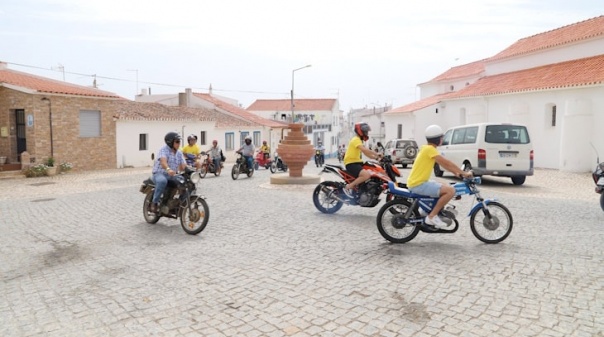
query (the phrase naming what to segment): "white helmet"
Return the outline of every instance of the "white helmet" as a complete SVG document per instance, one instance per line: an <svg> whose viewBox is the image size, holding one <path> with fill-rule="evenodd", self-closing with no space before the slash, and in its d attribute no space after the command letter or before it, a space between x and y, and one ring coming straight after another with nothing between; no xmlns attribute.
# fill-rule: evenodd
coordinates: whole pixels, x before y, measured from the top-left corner
<svg viewBox="0 0 604 337"><path fill-rule="evenodd" d="M431 125L427 127L425 131L425 137L428 139L437 138L442 136L443 134L443 132L440 126L436 125Z"/></svg>

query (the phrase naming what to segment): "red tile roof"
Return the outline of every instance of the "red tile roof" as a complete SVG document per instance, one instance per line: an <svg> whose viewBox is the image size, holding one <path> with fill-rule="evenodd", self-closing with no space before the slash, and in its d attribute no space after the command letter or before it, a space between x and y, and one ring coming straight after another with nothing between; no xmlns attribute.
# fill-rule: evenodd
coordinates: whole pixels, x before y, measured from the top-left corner
<svg viewBox="0 0 604 337"><path fill-rule="evenodd" d="M455 94L455 92L449 92L451 93L440 94L428 97L400 107L398 107L392 110L385 112L385 114L408 113L416 111L438 103L443 100Z"/></svg>
<svg viewBox="0 0 604 337"><path fill-rule="evenodd" d="M525 54L553 47L601 36L604 36L604 15L565 26L549 31L521 39L504 50L489 59L491 60L502 59L518 55Z"/></svg>
<svg viewBox="0 0 604 337"><path fill-rule="evenodd" d="M432 82L444 81L468 77L480 75L485 72L485 63L486 59L481 60L458 66L450 68L450 69L438 76L434 78L427 83Z"/></svg>
<svg viewBox="0 0 604 337"><path fill-rule="evenodd" d="M233 105L221 100L214 97L210 94L202 93L193 93L193 95L209 102L216 106L218 108L222 109L238 116L246 120L259 125L275 128L287 128L289 124L278 121L267 119L259 116L239 107Z"/></svg>
<svg viewBox="0 0 604 337"><path fill-rule="evenodd" d="M468 86L461 90L453 93L450 98L455 98L509 93L552 89L596 85L602 85L604 82L604 54L599 56L564 62L513 72L484 77L473 84Z"/></svg>
<svg viewBox="0 0 604 337"><path fill-rule="evenodd" d="M137 102L124 100L115 102L115 107L118 114L113 117L123 120L163 121L216 121L216 127L254 126L254 123L237 118L216 110L203 108L198 108L175 106L167 106L159 103Z"/></svg>
<svg viewBox="0 0 604 337"><path fill-rule="evenodd" d="M295 111L331 111L336 103L337 99L294 99ZM291 99L275 99L273 100L257 100L250 105L246 110L253 111L291 111Z"/></svg>
<svg viewBox="0 0 604 337"><path fill-rule="evenodd" d="M21 72L8 69L0 63L0 85L10 85L36 91L40 93L56 94L61 95L70 95L94 97L105 98L126 99L113 93L92 88L54 80Z"/></svg>

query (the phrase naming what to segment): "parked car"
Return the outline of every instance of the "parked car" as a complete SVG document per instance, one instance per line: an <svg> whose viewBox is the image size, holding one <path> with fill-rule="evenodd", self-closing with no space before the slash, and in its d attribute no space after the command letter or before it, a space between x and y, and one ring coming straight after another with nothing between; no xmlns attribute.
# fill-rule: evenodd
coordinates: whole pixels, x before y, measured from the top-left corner
<svg viewBox="0 0 604 337"><path fill-rule="evenodd" d="M510 177L514 185L522 185L525 181L526 177L534 174L533 161L534 154L528 130L524 125L493 123L481 123L450 128L445 132L442 144L438 147L439 153L466 171L471 169L475 176L488 175ZM434 174L439 177L444 173L436 163L434 170Z"/></svg>
<svg viewBox="0 0 604 337"><path fill-rule="evenodd" d="M416 158L418 152L418 148L417 144L415 140L407 139L395 139L387 142L385 146L385 155L390 155L392 160L394 164L400 164L405 169L409 164L413 164Z"/></svg>

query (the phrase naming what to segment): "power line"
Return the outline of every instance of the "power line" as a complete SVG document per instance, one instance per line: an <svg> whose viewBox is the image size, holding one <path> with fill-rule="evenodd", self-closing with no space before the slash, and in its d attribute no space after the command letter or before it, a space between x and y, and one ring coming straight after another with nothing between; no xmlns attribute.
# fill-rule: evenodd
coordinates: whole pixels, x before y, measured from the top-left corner
<svg viewBox="0 0 604 337"><path fill-rule="evenodd" d="M65 73L80 76L89 77L93 79L102 79L132 83L136 82L129 79L119 78L99 75L97 74L87 74L69 71L65 71L64 68L61 71L64 76ZM220 89L212 88L212 91L255 94L287 95L290 92L270 92L260 91L246 90L224 89ZM178 84L172 84L156 82L139 81L135 81L140 84L163 86L167 87L190 88L200 90L207 90L206 88L199 86L193 86ZM51 71L58 71L54 69L11 62L3 62L11 65L29 68Z"/></svg>

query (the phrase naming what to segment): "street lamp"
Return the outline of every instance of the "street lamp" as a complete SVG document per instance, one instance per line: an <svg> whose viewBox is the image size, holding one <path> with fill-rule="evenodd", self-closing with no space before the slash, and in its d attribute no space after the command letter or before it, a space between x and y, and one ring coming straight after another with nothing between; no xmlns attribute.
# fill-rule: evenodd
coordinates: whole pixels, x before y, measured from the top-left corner
<svg viewBox="0 0 604 337"><path fill-rule="evenodd" d="M294 123L294 73L299 70L310 67L312 66L310 64L305 66L292 70L292 80L291 99L291 105L292 119L292 123Z"/></svg>
<svg viewBox="0 0 604 337"><path fill-rule="evenodd" d="M49 116L50 136L50 143L51 157L54 157L53 135L52 120L52 112L51 101L49 98L45 97L44 97L40 100L44 101L48 101L49 105Z"/></svg>

